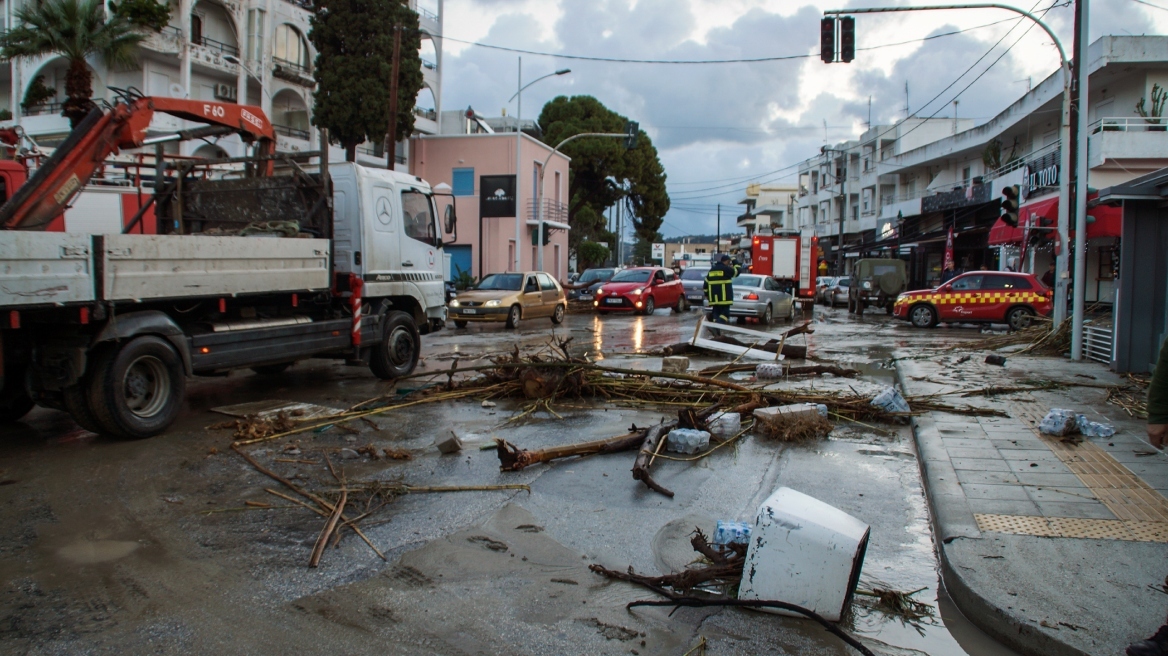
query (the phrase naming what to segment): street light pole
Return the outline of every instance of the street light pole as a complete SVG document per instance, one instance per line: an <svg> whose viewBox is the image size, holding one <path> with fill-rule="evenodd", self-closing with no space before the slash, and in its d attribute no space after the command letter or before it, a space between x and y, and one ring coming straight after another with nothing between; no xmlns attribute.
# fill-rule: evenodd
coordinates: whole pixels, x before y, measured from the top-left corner
<svg viewBox="0 0 1168 656"><path fill-rule="evenodd" d="M1088 0L1077 0L1080 14L1079 35L1079 51L1074 53L1078 70L1078 94L1077 133L1078 137L1076 154L1075 259L1072 310L1072 326L1071 359L1080 361L1083 356L1083 333L1086 275L1086 247L1088 176L1088 115L1087 109L1088 87L1088 67L1085 55L1088 48L1088 23L1089 7Z"/></svg>
<svg viewBox="0 0 1168 656"><path fill-rule="evenodd" d="M520 200L521 178L521 162L522 132L521 127L522 91L536 83L549 77L563 75L571 72L570 69L562 69L540 77L525 85L522 84L522 58L518 57L518 73L517 92L508 100L517 99L516 124L516 172L515 195L516 212L515 235L514 270L518 273L521 269L520 243L522 238L521 224L523 211ZM542 233L535 239L542 260Z"/></svg>
<svg viewBox="0 0 1168 656"><path fill-rule="evenodd" d="M629 135L622 133L581 133L567 138L558 143L542 164L539 170L538 189L538 195L536 199L536 211L538 236L537 240L538 246L538 271L544 271L544 251L542 240L544 229L544 216L542 210L542 205L545 172L551 158L557 153L562 146L576 139L586 137L610 137L625 138ZM556 74L571 72L566 69L561 73Z"/></svg>
<svg viewBox="0 0 1168 656"><path fill-rule="evenodd" d="M985 9L992 8L1010 11L1028 18L1042 28L1052 40L1060 54L1064 85L1060 127L1060 149L1058 235L1061 250L1056 259L1056 273L1053 324L1056 328L1067 318L1067 301L1068 243L1070 208L1070 117L1071 95L1071 67L1063 46L1055 33L1039 18L1030 12L1012 6L996 3L964 3L943 5L866 8L854 8L824 11L825 15L966 9Z"/></svg>

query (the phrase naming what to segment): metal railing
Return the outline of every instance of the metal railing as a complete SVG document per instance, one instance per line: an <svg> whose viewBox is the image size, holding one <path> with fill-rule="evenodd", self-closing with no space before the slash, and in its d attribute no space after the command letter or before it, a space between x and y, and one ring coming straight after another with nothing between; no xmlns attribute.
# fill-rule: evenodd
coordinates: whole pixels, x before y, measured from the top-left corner
<svg viewBox="0 0 1168 656"><path fill-rule="evenodd" d="M415 107L413 111L415 115L424 118L435 121L437 120L437 113L435 109L428 109Z"/></svg>
<svg viewBox="0 0 1168 656"><path fill-rule="evenodd" d="M536 220L540 218L545 221L550 221L562 223L568 223L568 208L567 204L550 199L545 198L539 204L541 211L541 216L536 216L536 209L537 203L536 199L528 199L526 203L526 216L528 220Z"/></svg>
<svg viewBox="0 0 1168 656"><path fill-rule="evenodd" d="M24 116L52 115L55 114L59 115L62 114L64 102L54 102L37 104L26 108L22 108Z"/></svg>
<svg viewBox="0 0 1168 656"><path fill-rule="evenodd" d="M1101 326L1086 324L1084 328L1084 353L1088 359L1108 364L1112 362L1113 330L1111 326Z"/></svg>
<svg viewBox="0 0 1168 656"><path fill-rule="evenodd" d="M1089 125L1089 134L1095 134L1102 131L1142 132L1155 131L1168 131L1168 118L1155 117L1146 119L1142 117L1105 117L1095 121Z"/></svg>
<svg viewBox="0 0 1168 656"><path fill-rule="evenodd" d="M427 18L434 21L438 21L438 15L421 7L417 7L416 12L422 17Z"/></svg>
<svg viewBox="0 0 1168 656"><path fill-rule="evenodd" d="M994 179L1021 168L1028 162L1050 153L1058 151L1061 142L1057 140L1053 142L1035 150L1031 153L1020 156L1013 160L1004 164L998 168L985 173L982 177L986 181Z"/></svg>
<svg viewBox="0 0 1168 656"><path fill-rule="evenodd" d="M183 35L181 28L175 26L167 25L160 30L160 34L167 37L176 38L181 38Z"/></svg>
<svg viewBox="0 0 1168 656"><path fill-rule="evenodd" d="M310 70L308 66L302 64L279 58L273 56L273 62L278 66L306 76L310 74Z"/></svg>
<svg viewBox="0 0 1168 656"><path fill-rule="evenodd" d="M300 129L289 126L286 126L272 123L273 130L278 134L293 138L307 140L309 139L309 131L305 129Z"/></svg>
<svg viewBox="0 0 1168 656"><path fill-rule="evenodd" d="M421 59L421 63L423 67L432 70L437 70L436 64L432 62L425 59Z"/></svg>
<svg viewBox="0 0 1168 656"><path fill-rule="evenodd" d="M238 57L240 53L239 46L231 45L205 36L201 36L197 39L192 39L193 44L202 46L213 52L217 52L222 55L229 55Z"/></svg>

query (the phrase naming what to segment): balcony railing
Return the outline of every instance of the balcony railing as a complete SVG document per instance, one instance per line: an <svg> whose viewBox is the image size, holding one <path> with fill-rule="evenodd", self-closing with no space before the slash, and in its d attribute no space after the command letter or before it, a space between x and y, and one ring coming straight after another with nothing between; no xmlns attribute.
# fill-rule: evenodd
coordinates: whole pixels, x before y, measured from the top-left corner
<svg viewBox="0 0 1168 656"><path fill-rule="evenodd" d="M167 25L160 32L161 35L171 38L181 38L183 35L181 28L175 26Z"/></svg>
<svg viewBox="0 0 1168 656"><path fill-rule="evenodd" d="M43 103L28 107L23 109L23 114L26 116L48 115L61 114L63 110L63 102L53 102L49 103Z"/></svg>
<svg viewBox="0 0 1168 656"><path fill-rule="evenodd" d="M438 21L438 15L421 7L417 7L417 12L421 17L429 19L436 22Z"/></svg>
<svg viewBox="0 0 1168 656"><path fill-rule="evenodd" d="M378 145L366 146L360 146L356 148L356 152L369 156L383 159L385 156L384 148L379 144ZM406 164L408 161L406 156L402 155L398 155L394 157L397 164Z"/></svg>
<svg viewBox="0 0 1168 656"><path fill-rule="evenodd" d="M307 140L309 139L309 131L307 130L277 124L273 124L272 127L277 134L286 136L292 138Z"/></svg>
<svg viewBox="0 0 1168 656"><path fill-rule="evenodd" d="M308 11L314 11L315 8L312 0L286 0L291 4L299 7Z"/></svg>
<svg viewBox="0 0 1168 656"><path fill-rule="evenodd" d="M289 70L290 71L306 76L310 74L310 70L308 66L295 62L275 57L273 57L273 62L278 66Z"/></svg>
<svg viewBox="0 0 1168 656"><path fill-rule="evenodd" d="M428 119L433 121L437 121L437 113L435 109L428 109L415 107L414 112L416 116Z"/></svg>
<svg viewBox="0 0 1168 656"><path fill-rule="evenodd" d="M1102 131L1107 132L1114 131L1131 132L1168 131L1168 117L1146 119L1142 117L1106 117L1089 124L1089 133L1094 134Z"/></svg>
<svg viewBox="0 0 1168 656"><path fill-rule="evenodd" d="M536 199L529 199L526 203L526 215L528 220L537 220L540 218L545 221L550 221L562 223L568 223L568 208L567 204L550 199L545 198L539 205L541 212L541 216L536 216Z"/></svg>
<svg viewBox="0 0 1168 656"><path fill-rule="evenodd" d="M437 70L436 64L432 62L425 59L421 59L421 63L423 67L432 70Z"/></svg>
<svg viewBox="0 0 1168 656"><path fill-rule="evenodd" d="M213 52L217 52L221 55L228 55L238 57L240 53L238 46L228 44L205 36L202 36L197 39L192 39L192 43L202 46Z"/></svg>

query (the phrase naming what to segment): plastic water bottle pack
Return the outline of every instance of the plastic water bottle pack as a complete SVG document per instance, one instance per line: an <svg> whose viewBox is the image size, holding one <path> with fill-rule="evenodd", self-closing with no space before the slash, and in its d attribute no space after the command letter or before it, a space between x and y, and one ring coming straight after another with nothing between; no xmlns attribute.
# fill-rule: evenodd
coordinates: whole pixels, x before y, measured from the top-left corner
<svg viewBox="0 0 1168 656"><path fill-rule="evenodd" d="M910 412L910 407L898 390L891 386L886 388L871 401L872 405L879 407L888 412L897 413L905 413Z"/></svg>
<svg viewBox="0 0 1168 656"><path fill-rule="evenodd" d="M710 433L693 429L672 429L667 436L667 450L678 453L693 454L706 449L709 445Z"/></svg>
<svg viewBox="0 0 1168 656"><path fill-rule="evenodd" d="M741 417L739 413L720 412L712 416L708 423L711 434L724 438L729 438L738 434L741 429Z"/></svg>
<svg viewBox="0 0 1168 656"><path fill-rule="evenodd" d="M1115 429L1112 425L1100 422L1089 421L1086 416L1082 414L1077 414L1076 420L1078 431L1083 435L1089 437L1112 437L1115 433Z"/></svg>
<svg viewBox="0 0 1168 656"><path fill-rule="evenodd" d="M783 377L784 373L784 368L782 364L778 363L761 363L756 366L755 375L756 379L779 379Z"/></svg>
<svg viewBox="0 0 1168 656"><path fill-rule="evenodd" d="M1039 424L1039 430L1044 434L1055 436L1065 436L1078 431L1078 417L1073 411L1066 409L1054 408L1049 411Z"/></svg>
<svg viewBox="0 0 1168 656"><path fill-rule="evenodd" d="M741 544L745 545L749 543L752 527L751 525L744 522L718 520L712 541L716 545Z"/></svg>

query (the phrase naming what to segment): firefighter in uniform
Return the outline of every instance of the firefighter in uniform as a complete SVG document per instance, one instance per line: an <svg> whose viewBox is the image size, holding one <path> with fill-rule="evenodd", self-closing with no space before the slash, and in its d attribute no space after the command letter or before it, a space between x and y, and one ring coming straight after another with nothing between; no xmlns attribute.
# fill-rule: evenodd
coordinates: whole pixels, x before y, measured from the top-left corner
<svg viewBox="0 0 1168 656"><path fill-rule="evenodd" d="M707 274L703 284L708 302L711 307L711 318L715 323L729 324L730 308L733 302L733 293L731 281L737 274L737 267L731 266L729 255L723 254L717 263L713 265Z"/></svg>

